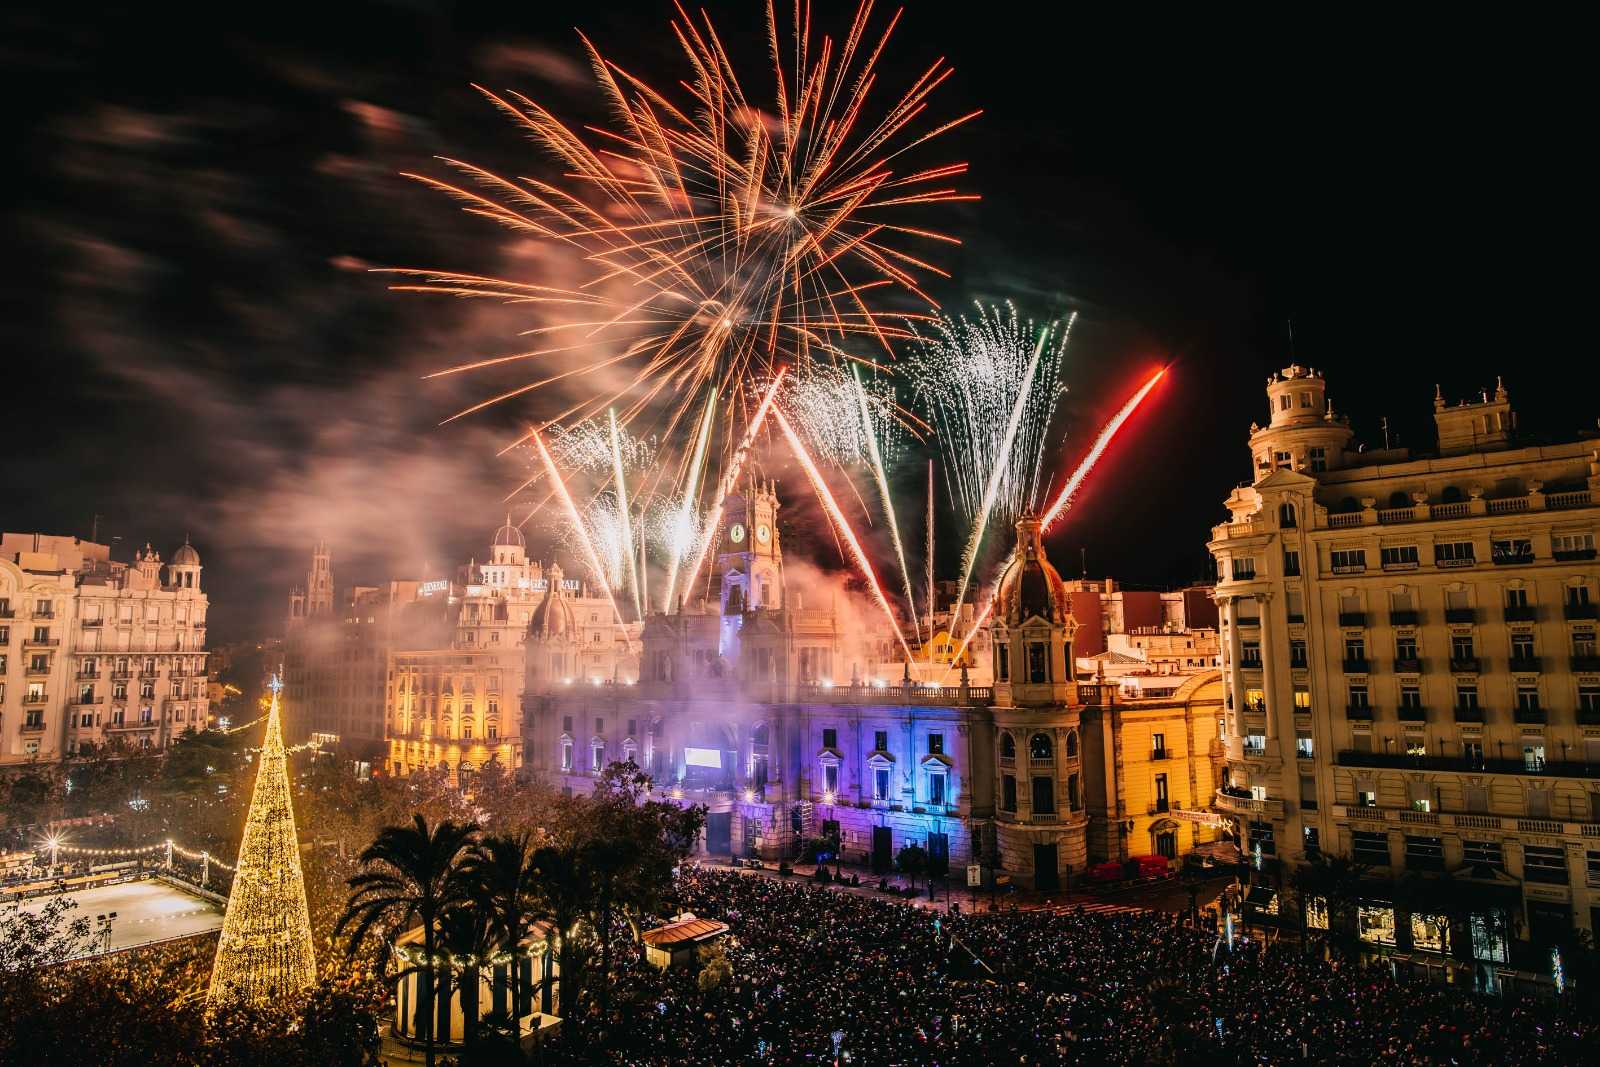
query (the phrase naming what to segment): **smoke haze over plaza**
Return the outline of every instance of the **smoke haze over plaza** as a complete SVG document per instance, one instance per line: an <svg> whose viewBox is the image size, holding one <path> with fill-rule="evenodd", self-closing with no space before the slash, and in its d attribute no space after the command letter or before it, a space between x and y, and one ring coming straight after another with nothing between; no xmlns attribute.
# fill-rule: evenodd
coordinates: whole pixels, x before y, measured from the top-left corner
<svg viewBox="0 0 1600 1067"><path fill-rule="evenodd" d="M526 475L521 462L494 458L514 428L555 396L439 427L438 420L491 392L491 379L421 380L443 365L501 349L514 328L503 309L391 293L375 266L532 267L551 252L505 236L400 176L452 154L522 174L540 165L535 152L470 86L518 90L575 119L600 119L572 24L624 63L679 76L661 4L582 11L362 3L306 18L286 8L189 20L173 12L12 7L1 17L9 91L19 123L8 208L7 412L16 442L4 457L9 527L88 535L96 512L102 537L205 546L217 642L269 631L315 537L332 542L343 582L442 569L470 556L505 513L501 498ZM1062 375L1069 388L1054 430L1068 467L1146 369L1171 363L1168 380L1083 490L1072 518L1050 538L1058 559L1135 582L1170 585L1207 575L1204 534L1228 485L1246 476L1237 429L1260 415L1259 379L1291 358L1383 385L1342 398L1359 434L1373 441L1386 414L1399 441L1422 444L1428 427L1414 420L1446 365L1445 395L1468 396L1505 374L1528 428L1567 433L1586 418L1582 391L1544 385L1574 371L1575 285L1546 243L1589 219L1557 217L1563 185L1574 180L1564 63L1546 62L1532 79L1476 79L1486 28L1409 23L1282 26L1278 45L1258 44L1249 25L1207 19L1163 31L1091 15L1052 25L1027 8L960 12L910 5L889 62L899 80L943 54L956 70L939 99L950 115L981 107L983 116L949 136L982 200L956 207L947 226L965 242L940 261L952 276L931 293L950 311L1007 298L1034 319L1080 313ZM732 41L762 49L757 8L718 4L711 12ZM789 514L825 531L798 471L779 458L768 472L791 486ZM955 570L961 530L940 527L940 574ZM844 568L829 546L819 563Z"/></svg>

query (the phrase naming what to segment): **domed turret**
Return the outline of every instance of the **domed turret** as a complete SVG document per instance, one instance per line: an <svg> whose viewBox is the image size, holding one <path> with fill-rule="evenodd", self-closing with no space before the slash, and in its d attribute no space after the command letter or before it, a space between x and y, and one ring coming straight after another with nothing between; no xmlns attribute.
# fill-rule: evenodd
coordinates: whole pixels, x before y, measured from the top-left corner
<svg viewBox="0 0 1600 1067"><path fill-rule="evenodd" d="M1060 575L1047 559L1042 544L1042 525L1039 518L1031 514L1020 517L1016 526L1018 540L1015 553L1002 575L997 588L995 616L1013 626L1035 616L1056 624L1063 623L1069 611L1067 594Z"/></svg>
<svg viewBox="0 0 1600 1067"><path fill-rule="evenodd" d="M176 566L199 566L201 562L199 555L187 538L184 543L174 554L170 563Z"/></svg>
<svg viewBox="0 0 1600 1067"><path fill-rule="evenodd" d="M167 571L170 587L182 589L198 589L201 566L199 554L189 542L187 535L184 544L177 549L167 567Z"/></svg>
<svg viewBox="0 0 1600 1067"><path fill-rule="evenodd" d="M492 544L494 548L505 547L526 548L526 543L524 535L518 527L512 524L509 513L506 518L506 523L496 531Z"/></svg>
<svg viewBox="0 0 1600 1067"><path fill-rule="evenodd" d="M578 639L576 616L571 605L571 598L561 593L562 573L560 566L552 563L544 596L531 615L527 633L528 643L559 640L574 641Z"/></svg>

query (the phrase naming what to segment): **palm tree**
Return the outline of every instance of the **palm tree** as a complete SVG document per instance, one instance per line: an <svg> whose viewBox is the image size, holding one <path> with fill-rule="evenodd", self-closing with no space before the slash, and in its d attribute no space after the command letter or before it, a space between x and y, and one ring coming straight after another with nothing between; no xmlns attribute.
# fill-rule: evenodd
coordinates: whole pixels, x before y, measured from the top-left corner
<svg viewBox="0 0 1600 1067"><path fill-rule="evenodd" d="M451 958L452 972L456 961L461 961L461 977L458 982L463 1020L464 1055L470 1057L477 1045L481 986L481 963L499 943L494 927L493 909L480 887L465 886L461 896L447 904L440 917L440 945Z"/></svg>
<svg viewBox="0 0 1600 1067"><path fill-rule="evenodd" d="M380 923L390 931L403 932L420 921L425 961L420 966L401 971L396 980L420 970L420 1031L428 1067L434 1066L434 973L439 919L460 886L453 876L461 856L473 844L477 826L445 820L430 829L422 815L414 815L412 825L386 827L359 857L363 870L348 880L352 893L333 933L336 938L349 929L347 952L353 956L368 932Z"/></svg>
<svg viewBox="0 0 1600 1067"><path fill-rule="evenodd" d="M559 1014L564 1019L574 1019L585 952L576 932L593 895L591 883L576 847L546 847L536 850L529 862L536 916L550 923L552 927L549 939L554 940L560 969ZM543 983L548 994L548 976Z"/></svg>
<svg viewBox="0 0 1600 1067"><path fill-rule="evenodd" d="M519 1019L529 1011L517 968L518 954L529 929L534 909L531 834L508 834L485 836L464 858L460 867L460 877L486 909L492 934L496 942L512 955L511 1012L513 1019Z"/></svg>

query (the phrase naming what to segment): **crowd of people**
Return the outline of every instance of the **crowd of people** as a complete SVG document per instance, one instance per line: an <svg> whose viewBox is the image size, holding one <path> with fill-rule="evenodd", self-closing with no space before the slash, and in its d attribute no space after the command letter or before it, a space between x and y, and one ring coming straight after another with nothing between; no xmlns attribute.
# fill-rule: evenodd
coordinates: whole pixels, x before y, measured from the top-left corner
<svg viewBox="0 0 1600 1067"><path fill-rule="evenodd" d="M1295 947L1240 939L1232 949L1167 915L1028 911L946 916L892 901L731 871L692 867L680 876L680 904L700 916L724 919L733 929L725 945L733 976L709 988L689 969L659 973L639 963L622 976L600 1041L583 1051L629 1065L868 1064L1230 1063L1554 1064L1592 1061L1600 1051L1600 1025L1556 1004L1476 997L1459 988L1409 980L1380 965L1330 961Z"/></svg>

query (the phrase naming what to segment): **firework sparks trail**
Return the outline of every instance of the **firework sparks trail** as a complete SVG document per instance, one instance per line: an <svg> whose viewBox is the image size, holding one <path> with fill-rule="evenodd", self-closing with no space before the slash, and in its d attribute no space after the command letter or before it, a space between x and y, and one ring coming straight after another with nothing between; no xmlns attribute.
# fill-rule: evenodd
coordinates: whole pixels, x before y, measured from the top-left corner
<svg viewBox="0 0 1600 1067"><path fill-rule="evenodd" d="M1051 338L1052 330L1048 327L1040 331L1032 356L1022 377L996 454L997 464L990 473L962 558L962 567L955 604L959 613L990 515L1008 472L1019 466L1019 460L1026 461L1028 451L1018 455L1014 448L1025 411L1035 406L1033 385L1041 359ZM1025 479L1011 479L1027 497L1031 498L1035 492L1039 459L1035 459ZM1035 432L1042 442L1058 391L1053 380L1046 390L1049 399L1042 424L1036 425ZM1068 320L1057 355L1064 346L1076 316Z"/></svg>
<svg viewBox="0 0 1600 1067"><path fill-rule="evenodd" d="M933 653L934 620L936 601L934 577L934 481L933 460L929 458L927 470L927 504L925 558L928 612L927 619L928 647L928 658L931 666Z"/></svg>
<svg viewBox="0 0 1600 1067"><path fill-rule="evenodd" d="M704 409L693 453L687 473L687 481L676 519L667 534L669 549L669 568L663 608L668 611L673 610L678 572L682 557L690 549L695 533L692 516L693 506L699 491L699 482L713 423L715 407L708 396Z"/></svg>
<svg viewBox="0 0 1600 1067"><path fill-rule="evenodd" d="M1116 434L1166 372L1164 368L1147 381L1105 426L1097 437L1089 452L1074 471L1041 522L1042 531L1047 529L1070 505L1071 499L1103 454ZM951 662L959 662L971 640L992 612L995 600L991 597L966 634ZM1009 556L996 573L1002 573L1011 560Z"/></svg>
<svg viewBox="0 0 1600 1067"><path fill-rule="evenodd" d="M726 498L735 485L758 432L768 412L774 410L773 404L788 368L780 366L752 416L741 441L723 475L711 510L704 525L706 534L693 565L685 575L684 586L686 590L692 587L718 530Z"/></svg>
<svg viewBox="0 0 1600 1067"><path fill-rule="evenodd" d="M622 451L615 410L608 409L609 424L617 507L616 511L624 555L627 562L628 577L632 592L637 620L644 618L638 569L635 560L632 525L627 494Z"/></svg>
<svg viewBox="0 0 1600 1067"><path fill-rule="evenodd" d="M1164 367L1144 384L1107 424L1097 437L1089 452L1074 471L1055 500L1047 510L1042 520L1042 530L1047 531L1056 519L1070 506L1070 502L1085 478L1104 453L1118 431L1165 374Z"/></svg>
<svg viewBox="0 0 1600 1067"><path fill-rule="evenodd" d="M909 612L913 620L918 641L922 640L920 619L911 582L892 497L890 493L882 456L879 450L866 392L857 369L853 365L851 369L863 433L866 441L869 463L881 497L902 578Z"/></svg>
<svg viewBox="0 0 1600 1067"><path fill-rule="evenodd" d="M892 608L884 593L868 558L799 436L781 410L774 410L773 414L833 522L848 546L876 601L889 621L909 663L911 659L911 652Z"/></svg>
<svg viewBox="0 0 1600 1067"><path fill-rule="evenodd" d="M561 501L597 582L609 601L629 651L632 652L632 643L617 605L600 558L584 528L583 519L537 429L530 428L530 435L557 496Z"/></svg>
<svg viewBox="0 0 1600 1067"><path fill-rule="evenodd" d="M565 414L589 418L615 403L624 425L645 414L664 420L664 440L704 396L745 401L777 365L867 361L844 346L863 339L886 356L921 315L876 310L895 289L930 309L937 306L923 287L947 275L920 248L960 242L921 223L920 213L976 197L956 188L968 165L915 161L931 144L981 113L930 122L933 95L953 72L940 57L898 94L884 95L881 62L900 16L873 28L872 0L863 0L841 39L814 33L808 0L797 0L791 28L765 8L770 66L761 80L776 86L776 103L760 109L747 97L730 54L707 16L680 8L670 26L690 69L670 96L609 60L585 38L582 47L613 120L608 127L571 127L525 95L478 91L556 161L557 177L503 177L461 160L443 159L453 178L409 175L522 238L560 246L586 274L580 285L561 287L472 273L404 269L398 289L489 300L529 311L522 350L459 363L433 376L555 362L550 370L455 413L453 419L561 382L584 393ZM730 420L721 448L731 453L741 429Z"/></svg>

